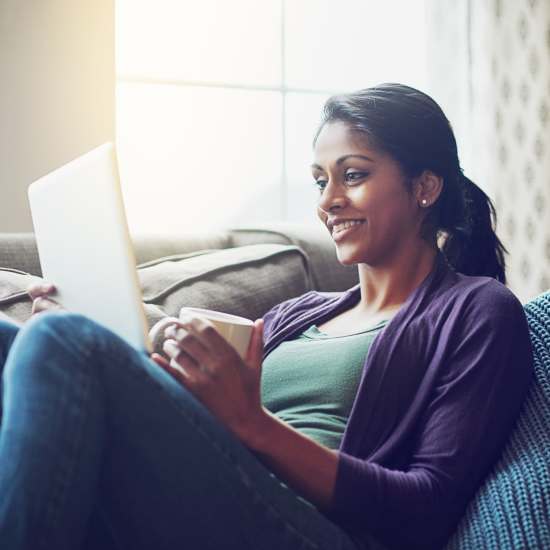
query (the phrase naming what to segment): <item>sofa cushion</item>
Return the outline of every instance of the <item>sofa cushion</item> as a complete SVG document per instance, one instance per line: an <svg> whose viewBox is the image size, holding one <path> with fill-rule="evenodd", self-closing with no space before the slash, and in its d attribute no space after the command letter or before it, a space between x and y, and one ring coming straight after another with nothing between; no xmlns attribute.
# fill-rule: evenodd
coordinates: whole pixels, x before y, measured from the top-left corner
<svg viewBox="0 0 550 550"><path fill-rule="evenodd" d="M37 276L41 276L41 270L35 238L33 233L0 233L0 266L19 270Z"/></svg>
<svg viewBox="0 0 550 550"><path fill-rule="evenodd" d="M269 244L259 244L219 250L208 249L186 254L172 255L138 265L138 274L142 290L145 311L149 327L166 315L177 316L182 305L214 309L254 319L260 317L274 305L287 299L304 293L312 288L308 260L301 248L291 245ZM26 292L28 286L41 278L19 270L0 268L0 311L24 323L31 315L32 301Z"/></svg>
<svg viewBox="0 0 550 550"><path fill-rule="evenodd" d="M312 288L308 261L304 251L293 245L271 244L256 244L213 251L206 250L188 254L165 257L137 266L145 303L157 305L168 315L177 316L181 307L186 306L200 307L217 310L254 319L260 317L273 306L289 298L303 294Z"/></svg>
<svg viewBox="0 0 550 550"><path fill-rule="evenodd" d="M534 378L516 425L501 458L469 505L465 515L445 550L505 550L550 548L550 524L549 520L550 502L550 292L547 292L525 305L534 353Z"/></svg>
<svg viewBox="0 0 550 550"><path fill-rule="evenodd" d="M32 301L26 290L31 283L38 282L42 282L42 278L23 271L9 268L0 268L0 312L17 321L24 322L31 317ZM149 326L151 326L166 315L161 309L152 304L144 304L145 311Z"/></svg>
<svg viewBox="0 0 550 550"><path fill-rule="evenodd" d="M234 228L230 230L232 246L239 246L261 242L267 242L291 244L297 246L305 252L310 264L313 289L321 291L332 292L345 291L359 282L357 265L344 265L338 262L335 245L327 230L321 225L307 225L303 223L279 222L272 222L264 224L255 224L252 228L242 227Z"/></svg>

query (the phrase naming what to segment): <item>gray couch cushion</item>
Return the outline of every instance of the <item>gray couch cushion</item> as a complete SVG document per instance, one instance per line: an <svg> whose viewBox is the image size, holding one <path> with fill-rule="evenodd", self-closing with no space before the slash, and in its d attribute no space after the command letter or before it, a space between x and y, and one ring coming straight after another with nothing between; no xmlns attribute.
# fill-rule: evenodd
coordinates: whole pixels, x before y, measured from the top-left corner
<svg viewBox="0 0 550 550"><path fill-rule="evenodd" d="M333 292L345 291L359 282L357 265L346 266L339 263L336 253L335 245L327 229L320 225L309 225L287 222L271 222L264 224L255 224L252 228L242 227L234 228L230 230L232 246L240 246L257 242L274 242L292 244L302 249L308 257L310 263L313 288L320 291Z"/></svg>
<svg viewBox="0 0 550 550"><path fill-rule="evenodd" d="M39 282L41 278L19 270L7 268L0 268L0 311L12 318L17 320L23 322L29 318L31 314L32 301L26 292L26 288L33 282Z"/></svg>
<svg viewBox="0 0 550 550"><path fill-rule="evenodd" d="M187 254L194 251L198 251L208 249L222 249L231 246L229 234L225 231L190 234L184 236L164 235L133 234L132 238L136 259L138 265L158 258L176 254Z"/></svg>
<svg viewBox="0 0 550 550"><path fill-rule="evenodd" d="M209 250L163 258L138 266L138 273L142 288L144 302L158 306L168 315L177 316L182 306L204 307L254 319L262 316L271 307L289 298L303 294L312 288L308 261L302 249L292 245L270 244L257 244L214 251Z"/></svg>
<svg viewBox="0 0 550 550"><path fill-rule="evenodd" d="M41 269L39 261L35 238L33 233L0 233L0 267L17 269L37 276L41 276Z"/></svg>
<svg viewBox="0 0 550 550"><path fill-rule="evenodd" d="M273 306L289 298L303 294L312 288L308 261L303 251L296 246L275 244L260 244L219 250L204 250L188 254L173 255L138 265L138 274L142 288L145 311L149 327L166 315L177 316L182 305L214 309L254 319L260 317ZM24 322L30 317L32 302L25 290L30 283L41 279L25 272L9 269L0 269L0 311L15 319Z"/></svg>

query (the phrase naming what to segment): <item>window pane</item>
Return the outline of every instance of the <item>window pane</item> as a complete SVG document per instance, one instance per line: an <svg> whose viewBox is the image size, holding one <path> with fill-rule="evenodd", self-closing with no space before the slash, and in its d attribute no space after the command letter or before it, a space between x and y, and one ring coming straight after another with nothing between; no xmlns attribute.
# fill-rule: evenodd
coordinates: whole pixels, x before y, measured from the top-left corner
<svg viewBox="0 0 550 550"><path fill-rule="evenodd" d="M120 171L129 224L132 231L157 233L205 230L230 225L269 221L281 218L281 169L282 133L281 94L273 92L231 90L178 86L120 83L117 89L117 139Z"/></svg>
<svg viewBox="0 0 550 550"><path fill-rule="evenodd" d="M426 79L425 23L424 0L338 0L302 0L285 2L285 80L288 87L322 90L353 90L388 81L396 81L422 88Z"/></svg>
<svg viewBox="0 0 550 550"><path fill-rule="evenodd" d="M199 0L116 0L116 51L117 71L119 75L137 75L160 78L275 86L281 83L281 0Z"/></svg>
<svg viewBox="0 0 550 550"><path fill-rule="evenodd" d="M328 96L323 94L295 93L287 93L286 98L285 113L286 133L285 137L287 196L286 202L288 219L295 222L317 223L316 208L318 193L314 185L310 166L312 162L312 141L321 119L322 108Z"/></svg>

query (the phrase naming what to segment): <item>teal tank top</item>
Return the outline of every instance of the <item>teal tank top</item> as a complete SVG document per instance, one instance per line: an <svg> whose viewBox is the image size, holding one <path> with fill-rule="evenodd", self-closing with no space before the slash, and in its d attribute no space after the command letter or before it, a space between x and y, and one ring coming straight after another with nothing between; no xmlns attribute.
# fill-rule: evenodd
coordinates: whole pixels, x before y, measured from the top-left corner
<svg viewBox="0 0 550 550"><path fill-rule="evenodd" d="M276 416L296 429L327 447L337 449L340 444L357 390L365 360L372 341L389 321L385 320L367 330L344 336L333 336L321 332L315 324L311 326L296 338L283 342L269 354L263 362L261 388L263 405Z"/></svg>

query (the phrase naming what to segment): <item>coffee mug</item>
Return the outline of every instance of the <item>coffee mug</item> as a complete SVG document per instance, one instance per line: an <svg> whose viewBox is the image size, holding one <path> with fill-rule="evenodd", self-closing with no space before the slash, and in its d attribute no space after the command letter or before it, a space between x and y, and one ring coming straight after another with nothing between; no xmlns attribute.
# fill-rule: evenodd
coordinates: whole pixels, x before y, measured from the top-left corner
<svg viewBox="0 0 550 550"><path fill-rule="evenodd" d="M213 310L191 307L183 307L180 311L180 316L183 314L200 317L209 320L217 330L237 351L241 358L245 359L254 326L254 322L249 319L242 317Z"/></svg>

